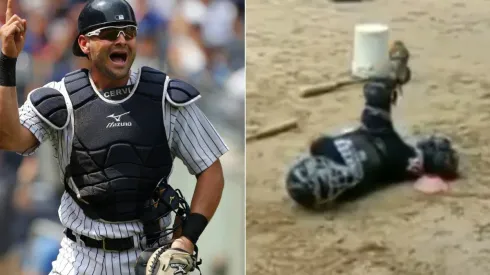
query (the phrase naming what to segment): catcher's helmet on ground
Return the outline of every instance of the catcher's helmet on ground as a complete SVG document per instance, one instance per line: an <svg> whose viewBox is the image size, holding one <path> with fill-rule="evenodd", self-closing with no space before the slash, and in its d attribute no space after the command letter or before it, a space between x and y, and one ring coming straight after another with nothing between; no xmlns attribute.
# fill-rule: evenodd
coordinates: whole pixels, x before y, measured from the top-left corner
<svg viewBox="0 0 490 275"><path fill-rule="evenodd" d="M88 32L102 27L111 26L132 25L137 26L136 18L133 9L129 3L124 0L90 0L83 8L78 18L78 34L74 42L72 49L74 56L86 56L79 47L78 38L81 34L85 34Z"/></svg>
<svg viewBox="0 0 490 275"><path fill-rule="evenodd" d="M361 175L356 175L354 171L349 167L340 164L325 156L311 155L305 154L296 159L287 172L286 179L286 188L289 195L296 203L306 208L313 209L322 208L333 203L346 191L356 186L360 181Z"/></svg>
<svg viewBox="0 0 490 275"><path fill-rule="evenodd" d="M330 175L334 168L333 163L323 156L317 156L303 155L297 158L287 172L286 179L286 189L290 197L297 203L303 207L313 209L329 201L329 199L333 199L338 194L331 194L336 191L329 182L331 179L331 175Z"/></svg>

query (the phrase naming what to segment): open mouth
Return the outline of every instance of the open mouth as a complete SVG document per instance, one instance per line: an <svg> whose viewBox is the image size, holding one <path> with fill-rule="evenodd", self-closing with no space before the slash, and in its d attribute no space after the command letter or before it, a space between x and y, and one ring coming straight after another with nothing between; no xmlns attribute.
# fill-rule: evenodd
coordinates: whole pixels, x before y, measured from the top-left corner
<svg viewBox="0 0 490 275"><path fill-rule="evenodd" d="M123 65L126 63L128 55L126 52L114 52L109 55L111 56L109 56L112 62L119 65Z"/></svg>

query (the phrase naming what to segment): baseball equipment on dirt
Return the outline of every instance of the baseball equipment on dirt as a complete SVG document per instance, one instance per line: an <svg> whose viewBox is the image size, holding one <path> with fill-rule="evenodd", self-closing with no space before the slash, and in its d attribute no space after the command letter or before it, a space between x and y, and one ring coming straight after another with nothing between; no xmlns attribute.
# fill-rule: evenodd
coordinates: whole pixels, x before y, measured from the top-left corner
<svg viewBox="0 0 490 275"><path fill-rule="evenodd" d="M387 78L375 78L363 85L363 90L364 96L367 105L375 108L379 108L385 111L390 111L391 107L390 105L396 103L396 92L397 84L394 80Z"/></svg>
<svg viewBox="0 0 490 275"><path fill-rule="evenodd" d="M365 101L365 106L361 116L361 126L334 136L324 135L311 143L309 154L296 161L288 171L286 178L286 188L291 198L299 204L307 208L317 208L333 202L349 201L363 196L393 183L420 176L423 172L441 177L440 181L433 179L418 183L416 188L426 193L432 193L445 190L446 186L442 179L456 177L458 164L458 155L452 147L449 139L441 136L431 136L418 142L415 146L407 144L399 135L394 128L391 116L392 105L396 102L397 91L402 85L393 78L373 78L363 86L363 90ZM406 59L400 58L400 64L405 64Z"/></svg>
<svg viewBox="0 0 490 275"><path fill-rule="evenodd" d="M390 102L394 105L396 104L399 96L403 94L402 86L408 83L411 79L411 71L408 63L410 56L410 54L407 48L403 42L399 40L395 40L390 46L389 51L390 68L391 67L390 73L389 77L384 79L370 78L369 81L380 82L387 82L384 84L388 84L387 81L392 82L393 88L390 87L392 101Z"/></svg>
<svg viewBox="0 0 490 275"><path fill-rule="evenodd" d="M423 159L425 172L429 174L435 174L443 178L456 178L458 174L459 157L456 151L452 146L451 140L447 137L439 135L432 135L418 141L416 145L423 153Z"/></svg>
<svg viewBox="0 0 490 275"><path fill-rule="evenodd" d="M137 275L183 275L188 274L196 269L200 271L198 265L201 263L197 261L197 254L193 255L183 250L174 248L169 248L169 246L165 246L157 249L152 249L144 251L139 257L135 269Z"/></svg>
<svg viewBox="0 0 490 275"><path fill-rule="evenodd" d="M297 159L289 169L286 178L286 190L293 200L304 207L309 208L314 208L333 201L340 195L348 189L353 187L360 182L362 175L358 175L354 174L352 169L346 165L339 164L324 156L318 156L304 155Z"/></svg>

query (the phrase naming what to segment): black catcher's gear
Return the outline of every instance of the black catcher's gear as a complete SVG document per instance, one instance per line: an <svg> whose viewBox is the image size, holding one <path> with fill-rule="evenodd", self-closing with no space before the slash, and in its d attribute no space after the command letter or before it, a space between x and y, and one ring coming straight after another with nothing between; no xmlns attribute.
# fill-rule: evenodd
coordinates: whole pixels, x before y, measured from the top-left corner
<svg viewBox="0 0 490 275"><path fill-rule="evenodd" d="M431 174L435 174L443 178L449 179L456 178L458 174L459 158L458 154L452 146L450 139L446 137L438 135L432 135L418 141L416 145L423 153L424 172Z"/></svg>
<svg viewBox="0 0 490 275"><path fill-rule="evenodd" d="M310 146L309 154L296 161L289 170L286 177L286 187L290 196L298 203L308 208L314 208L330 202L336 202L358 198L391 183L406 179L409 175L413 175L412 162L421 157L415 148L405 143L395 130L391 118L391 109L398 84L393 79L373 79L364 85L363 90L365 101L365 106L361 116L361 126L356 129L333 136L322 136L315 140Z"/></svg>

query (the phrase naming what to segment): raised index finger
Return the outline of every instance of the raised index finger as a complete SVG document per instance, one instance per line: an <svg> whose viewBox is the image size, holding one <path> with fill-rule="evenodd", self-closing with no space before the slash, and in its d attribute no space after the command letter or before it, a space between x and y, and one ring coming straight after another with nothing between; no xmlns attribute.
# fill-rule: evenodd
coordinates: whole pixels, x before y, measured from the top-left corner
<svg viewBox="0 0 490 275"><path fill-rule="evenodd" d="M13 15L12 0L7 0L6 16L6 20L4 21L8 22Z"/></svg>

